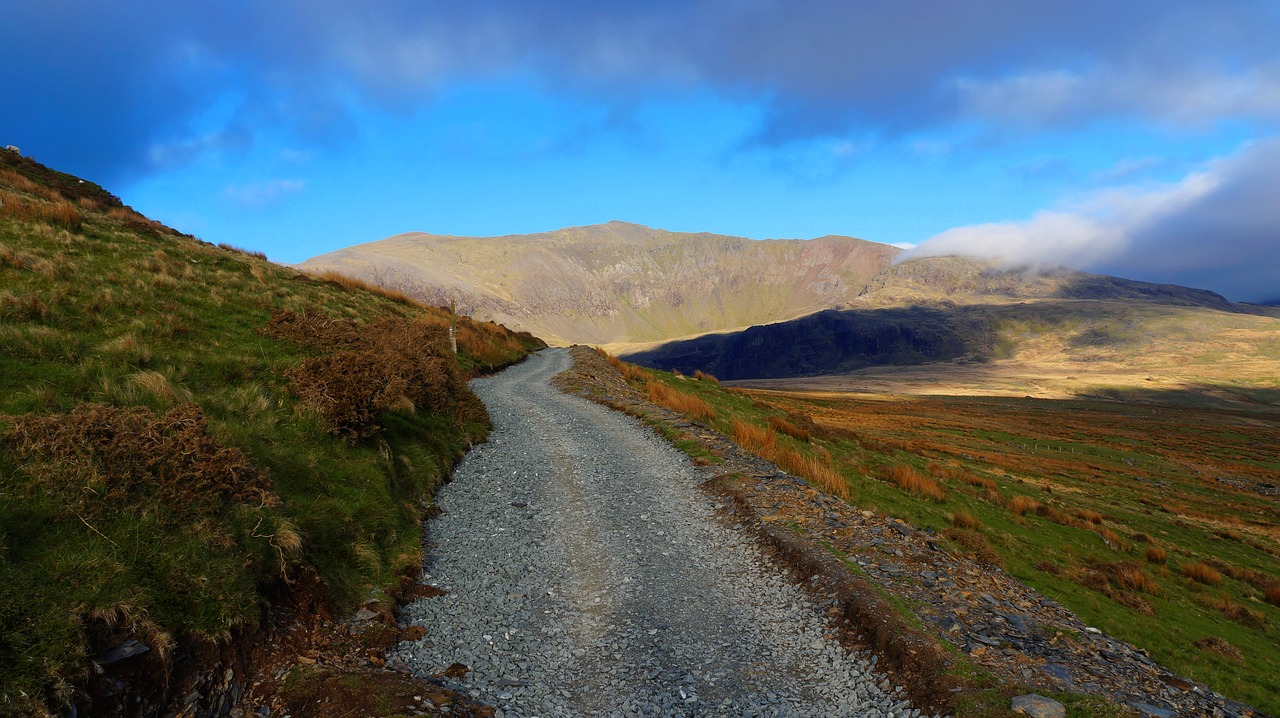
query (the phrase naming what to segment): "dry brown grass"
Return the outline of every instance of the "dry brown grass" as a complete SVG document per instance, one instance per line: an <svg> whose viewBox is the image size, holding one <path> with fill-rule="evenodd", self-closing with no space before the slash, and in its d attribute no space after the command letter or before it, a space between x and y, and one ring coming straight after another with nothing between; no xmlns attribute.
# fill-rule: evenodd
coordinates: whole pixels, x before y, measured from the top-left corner
<svg viewBox="0 0 1280 718"><path fill-rule="evenodd" d="M388 411L413 411L423 407L461 423L481 420L486 414L482 403L465 389L465 381L450 353L445 327L426 319L386 319L365 327L315 313L275 313L262 333L274 338L291 340L326 350L327 354L302 360L285 374L290 378L290 390L305 403L318 409L329 432L355 442L381 431L381 416Z"/></svg>
<svg viewBox="0 0 1280 718"><path fill-rule="evenodd" d="M760 427L745 421L734 420L732 430L734 441L744 448L769 460L776 451L777 437L776 433L767 428Z"/></svg>
<svg viewBox="0 0 1280 718"><path fill-rule="evenodd" d="M1018 515L1024 515L1029 512L1033 512L1039 509L1043 505L1038 501L1027 496L1015 495L1009 500L1009 510Z"/></svg>
<svg viewBox="0 0 1280 718"><path fill-rule="evenodd" d="M1239 649L1224 639L1215 636L1209 637L1196 641L1194 645L1202 650L1216 653L1236 662L1240 663L1244 663L1244 658Z"/></svg>
<svg viewBox="0 0 1280 718"><path fill-rule="evenodd" d="M1074 516L1082 521L1097 524L1101 523L1103 519L1102 514L1098 512L1089 510L1078 509L1072 512Z"/></svg>
<svg viewBox="0 0 1280 718"><path fill-rule="evenodd" d="M1180 570L1183 575L1199 583L1212 586L1220 586L1223 581L1223 575L1219 572L1206 564L1202 562L1192 562L1181 565Z"/></svg>
<svg viewBox="0 0 1280 718"><path fill-rule="evenodd" d="M996 482L989 478L980 476L959 466L948 466L932 463L927 468L929 474L936 478L958 481L965 484L986 489L992 489L996 488Z"/></svg>
<svg viewBox="0 0 1280 718"><path fill-rule="evenodd" d="M811 434L807 429L796 425L781 417L772 416L768 419L770 427L777 432L791 437L799 441L808 443L811 439Z"/></svg>
<svg viewBox="0 0 1280 718"><path fill-rule="evenodd" d="M1145 558L1149 563L1158 564L1165 564L1167 560L1167 553L1165 549L1158 547L1148 547L1145 552Z"/></svg>
<svg viewBox="0 0 1280 718"><path fill-rule="evenodd" d="M184 506L228 499L244 503L276 502L270 482L239 449L223 447L209 435L203 413L194 403L178 406L159 416L142 406L123 409L97 404L81 404L68 414L47 416L27 415L8 417L9 427L1 439L19 457L28 462L26 470L50 486L86 515L115 510L122 503L136 501L138 496L160 492L175 512Z"/></svg>
<svg viewBox="0 0 1280 718"><path fill-rule="evenodd" d="M824 492L842 499L848 499L850 494L847 481L829 462L829 455L825 462L822 457L814 457L786 447L778 447L772 460L781 468L792 474L808 480L816 485Z"/></svg>
<svg viewBox="0 0 1280 718"><path fill-rule="evenodd" d="M1154 608L1140 593L1158 594L1158 587L1150 577L1135 563L1126 561L1111 563L1100 561L1092 561L1088 566L1074 566L1063 573L1065 577L1078 584L1102 594L1122 605L1148 616L1154 615Z"/></svg>
<svg viewBox="0 0 1280 718"><path fill-rule="evenodd" d="M708 421L715 417L715 411L713 407L701 398L672 388L657 380L651 380L647 387L648 398L650 402L664 407L698 420Z"/></svg>
<svg viewBox="0 0 1280 718"><path fill-rule="evenodd" d="M1008 509L1010 508L1010 502L1009 498L1002 494L997 490L993 488L988 488L983 491L981 498L985 501L993 505Z"/></svg>
<svg viewBox="0 0 1280 718"><path fill-rule="evenodd" d="M224 250L266 261L267 259L267 255L260 251L253 251L236 246L224 243L220 243L216 246Z"/></svg>
<svg viewBox="0 0 1280 718"><path fill-rule="evenodd" d="M29 199L17 193L0 190L0 214L19 220L44 222L77 232L83 226L83 218L76 206L60 196L48 201Z"/></svg>
<svg viewBox="0 0 1280 718"><path fill-rule="evenodd" d="M990 545L984 536L976 530L953 527L945 530L943 535L965 549L977 561L995 566L1003 566L1003 561L999 555Z"/></svg>
<svg viewBox="0 0 1280 718"><path fill-rule="evenodd" d="M941 485L932 479L920 473L913 467L907 464L895 464L884 469L882 473L885 478L904 490L930 499L939 503L945 501L946 495Z"/></svg>
<svg viewBox="0 0 1280 718"><path fill-rule="evenodd" d="M1230 620L1255 629L1260 629L1267 623L1267 617L1265 613L1239 604L1232 600L1229 594L1224 591L1217 597L1202 597L1200 601L1217 610Z"/></svg>
<svg viewBox="0 0 1280 718"><path fill-rule="evenodd" d="M1100 528L1096 531L1106 545L1114 550L1123 551L1128 551L1131 547L1129 543L1123 539L1114 531L1108 528Z"/></svg>
<svg viewBox="0 0 1280 718"><path fill-rule="evenodd" d="M982 522L971 514L964 511L955 511L951 517L951 522L954 527L961 529L975 530L982 527Z"/></svg>
<svg viewBox="0 0 1280 718"><path fill-rule="evenodd" d="M423 307L421 303L400 291L383 287L361 279L348 276L333 270L328 270L317 275L319 279L352 291L366 291L400 303L412 306Z"/></svg>
<svg viewBox="0 0 1280 718"><path fill-rule="evenodd" d="M1130 561L1123 561L1112 565L1112 573L1118 585L1126 589L1155 595L1159 593L1158 585L1138 564Z"/></svg>
<svg viewBox="0 0 1280 718"><path fill-rule="evenodd" d="M703 381L707 381L718 386L720 382L719 382L718 378L711 374L703 372L702 370L696 370L693 375L694 379Z"/></svg>
<svg viewBox="0 0 1280 718"><path fill-rule="evenodd" d="M1264 593L1264 597L1267 602L1280 607L1280 583L1267 589Z"/></svg>
<svg viewBox="0 0 1280 718"><path fill-rule="evenodd" d="M1073 525L1073 519L1069 515L1055 507L1046 504L1038 507L1035 512L1037 515L1049 521L1062 525Z"/></svg>

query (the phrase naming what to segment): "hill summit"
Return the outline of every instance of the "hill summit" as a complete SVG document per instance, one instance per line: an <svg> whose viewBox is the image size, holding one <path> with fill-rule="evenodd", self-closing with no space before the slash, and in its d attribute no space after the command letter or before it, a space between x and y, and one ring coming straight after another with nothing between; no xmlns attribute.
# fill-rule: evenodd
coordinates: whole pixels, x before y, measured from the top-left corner
<svg viewBox="0 0 1280 718"><path fill-rule="evenodd" d="M429 304L442 305L454 301L463 313L528 330L555 343L588 343L651 342L786 320L845 304L857 297L871 278L890 265L899 248L845 236L827 236L809 240L758 240L706 233L679 233L616 221L535 234L490 237L465 237L407 233L313 257L298 267L312 273L337 272L399 291Z"/></svg>

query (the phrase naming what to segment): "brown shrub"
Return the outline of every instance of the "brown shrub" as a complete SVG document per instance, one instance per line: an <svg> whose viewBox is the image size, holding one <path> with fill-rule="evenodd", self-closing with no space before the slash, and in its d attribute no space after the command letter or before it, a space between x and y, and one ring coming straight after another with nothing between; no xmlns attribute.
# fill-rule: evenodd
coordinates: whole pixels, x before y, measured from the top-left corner
<svg viewBox="0 0 1280 718"><path fill-rule="evenodd" d="M1156 564L1164 564L1167 560L1167 553L1163 548L1155 547L1148 547L1145 552L1145 557L1148 562Z"/></svg>
<svg viewBox="0 0 1280 718"><path fill-rule="evenodd" d="M982 563L1003 567L1003 562L999 555L990 545L982 534L974 530L953 527L946 529L943 533L946 537L967 550L974 559Z"/></svg>
<svg viewBox="0 0 1280 718"><path fill-rule="evenodd" d="M1234 661L1242 663L1245 659L1239 649L1224 639L1217 637L1207 637L1197 641L1193 644L1199 649L1219 654Z"/></svg>
<svg viewBox="0 0 1280 718"><path fill-rule="evenodd" d="M937 502L945 501L945 491L936 481L921 474L913 467L907 464L896 464L887 468L882 472L885 478L891 481L903 490L923 496Z"/></svg>
<svg viewBox="0 0 1280 718"><path fill-rule="evenodd" d="M1012 496L1009 504L1009 508L1014 514L1023 515L1028 512L1035 511L1043 505L1040 502L1032 498L1020 495Z"/></svg>
<svg viewBox="0 0 1280 718"><path fill-rule="evenodd" d="M700 370L696 370L693 375L693 379L707 381L714 384L719 385L719 379L713 375Z"/></svg>
<svg viewBox="0 0 1280 718"><path fill-rule="evenodd" d="M1221 573L1201 561L1183 564L1180 569L1183 575L1197 582L1208 585L1215 586L1221 585L1223 581L1223 577Z"/></svg>
<svg viewBox="0 0 1280 718"><path fill-rule="evenodd" d="M275 503L270 482L239 449L222 446L209 435L203 412L194 404L179 405L159 416L144 407L119 408L97 404L80 404L69 414L46 416L25 415L8 417L9 426L2 439L18 457L28 462L26 471L63 496L79 511L96 513L145 496L157 495L179 511L186 504L204 504L212 500Z"/></svg>
<svg viewBox="0 0 1280 718"><path fill-rule="evenodd" d="M974 530L980 528L982 525L981 521L968 512L962 511L957 511L952 513L951 522L955 528Z"/></svg>
<svg viewBox="0 0 1280 718"><path fill-rule="evenodd" d="M792 423L786 419L774 416L768 419L770 427L779 433L787 435L799 441L808 442L812 439L809 431Z"/></svg>
<svg viewBox="0 0 1280 718"><path fill-rule="evenodd" d="M1280 583L1267 589L1264 595L1267 602L1280 607Z"/></svg>
<svg viewBox="0 0 1280 718"><path fill-rule="evenodd" d="M331 321L321 315L282 313L275 315L264 331L268 336L292 338L302 332L305 341L340 350L321 356L302 360L285 374L290 378L290 390L304 402L317 408L329 432L353 441L373 435L381 429L381 417L385 412L427 410L440 415L451 415L456 422L484 421L487 415L480 401L469 391L449 349L445 329L436 323L410 319L385 319L360 330L352 323Z"/></svg>
<svg viewBox="0 0 1280 718"><path fill-rule="evenodd" d="M713 407L701 398L672 388L657 380L648 382L648 398L650 402L695 419L704 420L712 420L715 416L715 411Z"/></svg>
<svg viewBox="0 0 1280 718"><path fill-rule="evenodd" d="M321 313L308 310L301 313L285 310L274 311L267 325L259 331L267 337L279 340L288 340L323 350L351 349L361 344L361 335L357 326L349 321L331 318Z"/></svg>

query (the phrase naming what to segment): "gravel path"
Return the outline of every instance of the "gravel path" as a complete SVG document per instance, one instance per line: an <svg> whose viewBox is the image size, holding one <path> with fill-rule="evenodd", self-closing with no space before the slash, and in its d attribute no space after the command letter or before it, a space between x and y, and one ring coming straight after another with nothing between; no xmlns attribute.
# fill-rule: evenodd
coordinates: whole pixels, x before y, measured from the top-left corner
<svg viewBox="0 0 1280 718"><path fill-rule="evenodd" d="M440 673L456 661L472 669L454 682L459 689L500 708L499 716L915 716L904 697L873 670L872 661L824 637L829 629L822 610L769 566L747 539L718 522L711 499L696 488L702 479L685 457L630 418L555 389L547 381L571 364L567 350L547 350L495 377L472 383L496 422L489 442L472 451L437 497L443 514L429 523L425 580L449 593L408 605L403 615L428 631L426 638L401 644L397 656L423 675Z"/></svg>

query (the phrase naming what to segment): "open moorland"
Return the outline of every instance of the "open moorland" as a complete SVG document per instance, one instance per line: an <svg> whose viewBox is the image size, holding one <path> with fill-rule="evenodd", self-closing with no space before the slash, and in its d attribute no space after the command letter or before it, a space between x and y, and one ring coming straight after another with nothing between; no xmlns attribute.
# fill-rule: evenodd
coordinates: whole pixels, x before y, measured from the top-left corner
<svg viewBox="0 0 1280 718"><path fill-rule="evenodd" d="M1280 712L1280 542L1280 423L1269 411L1206 406L1177 392L1139 404L1109 400L963 396L862 395L722 388L710 375L681 376L619 364L650 400L700 420L826 492L936 532L947 548L995 565L1066 606L1094 626L1145 649L1163 665L1268 713ZM700 461L717 461L691 445L687 447Z"/></svg>

